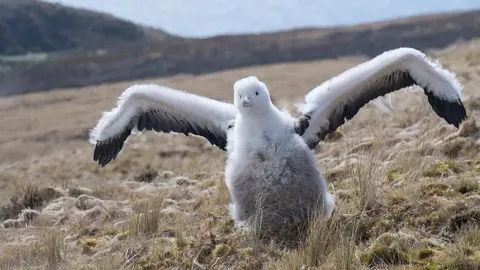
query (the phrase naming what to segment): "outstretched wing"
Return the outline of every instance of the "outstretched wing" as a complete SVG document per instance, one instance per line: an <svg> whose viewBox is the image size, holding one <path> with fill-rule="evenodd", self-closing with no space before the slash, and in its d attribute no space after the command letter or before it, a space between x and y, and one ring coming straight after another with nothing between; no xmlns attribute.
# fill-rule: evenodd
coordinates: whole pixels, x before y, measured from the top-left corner
<svg viewBox="0 0 480 270"><path fill-rule="evenodd" d="M197 95L162 86L149 84L129 86L120 96L116 107L109 112L105 112L95 127L91 131L89 140L95 147L93 159L103 167L115 158L122 149L124 143L131 133L146 130L151 130L168 133L173 132L201 136L224 151L227 141L226 134L228 127L235 119L236 111L233 104L222 102Z"/></svg>
<svg viewBox="0 0 480 270"><path fill-rule="evenodd" d="M458 128L460 123L466 118L466 112L461 100L460 94L462 86L455 78L454 74L444 69L437 63L433 63L420 51L410 48L397 48L383 53L370 60L348 70L313 89L306 95L304 104L300 105L299 110L302 115L297 120L298 132L312 149L329 133L334 131L345 122L345 119L349 120L356 115L360 108L372 100L391 92L410 86L415 85L422 87L434 111L447 122Z"/></svg>

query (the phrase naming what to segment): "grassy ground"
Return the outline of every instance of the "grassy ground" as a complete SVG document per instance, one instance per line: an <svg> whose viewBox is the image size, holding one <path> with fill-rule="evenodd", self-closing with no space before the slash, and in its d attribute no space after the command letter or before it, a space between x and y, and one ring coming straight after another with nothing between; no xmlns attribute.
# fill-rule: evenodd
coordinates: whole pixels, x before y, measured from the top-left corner
<svg viewBox="0 0 480 270"><path fill-rule="evenodd" d="M433 112L422 93L404 90L392 95L393 113L388 114L369 103L356 117L333 134L316 150L319 164L337 200L337 210L329 223L314 222L305 245L296 250L289 251L259 244L255 236L235 229L227 211L230 198L223 181L224 153L200 139L179 135L150 133L131 138L115 161L101 170L92 160L93 146L87 143L88 130L95 125L102 111L110 109L123 89L133 83L126 83L60 91L4 99L0 99L1 120L0 125L0 206L0 269L279 269L480 269L480 134L476 121L480 121L480 40L431 53L456 74L464 85L465 102L470 119L458 130L448 125ZM179 76L152 81L223 100L231 100L232 83L241 76L254 75L266 81L277 104L289 106L317 84L364 60L360 58L343 59L249 68L196 77Z"/></svg>

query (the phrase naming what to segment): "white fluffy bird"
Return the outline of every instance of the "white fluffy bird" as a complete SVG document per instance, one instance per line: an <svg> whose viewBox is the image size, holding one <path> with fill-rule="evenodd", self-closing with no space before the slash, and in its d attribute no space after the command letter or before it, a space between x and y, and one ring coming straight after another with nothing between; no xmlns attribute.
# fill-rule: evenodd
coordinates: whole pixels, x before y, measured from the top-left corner
<svg viewBox="0 0 480 270"><path fill-rule="evenodd" d="M261 193L266 213L280 213L285 217L276 219L272 216L263 216L267 225L275 224L278 230L295 223L292 218L302 221L306 216L301 210L293 217L293 209L308 210L310 206L300 208L301 204L319 199L317 203L327 216L332 212L333 197L328 193L312 151L327 134L334 131L347 120L351 119L364 105L380 96L414 85L420 86L424 91L433 110L448 123L458 127L466 117L466 112L461 100L461 84L455 79L455 75L444 69L437 63L433 63L420 51L410 48L400 48L383 53L368 61L350 69L318 86L307 94L304 103L299 107L300 117L296 118L278 110L271 102L267 87L254 76L244 78L234 83L234 104L223 102L158 85L134 85L125 90L120 97L116 108L104 114L90 134L90 142L95 145L94 158L102 167L116 158L131 133L146 130L189 134L202 137L229 154L226 169L226 182L232 197L231 213L237 225L245 223L259 207L255 204ZM299 200L300 194L306 198Z"/></svg>

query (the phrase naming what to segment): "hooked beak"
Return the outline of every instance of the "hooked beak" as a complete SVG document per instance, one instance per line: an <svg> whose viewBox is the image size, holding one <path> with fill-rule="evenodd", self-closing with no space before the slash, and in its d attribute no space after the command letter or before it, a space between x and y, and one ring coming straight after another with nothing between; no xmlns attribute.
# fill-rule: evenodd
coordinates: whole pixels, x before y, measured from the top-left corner
<svg viewBox="0 0 480 270"><path fill-rule="evenodd" d="M251 99L247 96L244 96L242 99L242 106L245 107L250 107L253 103Z"/></svg>

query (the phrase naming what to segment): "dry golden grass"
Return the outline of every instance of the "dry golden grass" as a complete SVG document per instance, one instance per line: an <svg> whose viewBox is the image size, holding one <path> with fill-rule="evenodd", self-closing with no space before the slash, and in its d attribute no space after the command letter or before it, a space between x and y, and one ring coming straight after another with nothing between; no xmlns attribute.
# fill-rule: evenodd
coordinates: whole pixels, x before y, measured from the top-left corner
<svg viewBox="0 0 480 270"><path fill-rule="evenodd" d="M87 143L88 129L95 125L102 112L114 106L117 96L132 82L0 99L0 146L0 207L0 269L364 269L480 269L480 135L476 124L480 119L480 40L431 53L439 57L444 65L456 72L465 86L466 104L469 120L458 130L448 125L433 112L422 93L411 93L403 90L393 95L393 114L385 113L371 104L364 107L356 117L333 134L316 150L318 161L337 200L337 208L329 221L313 220L307 240L297 250L281 250L274 246L259 243L254 234L235 229L227 211L230 198L223 177L225 153L197 138L180 135L150 133L132 137L116 160L102 169L92 161L93 146ZM152 81L223 100L231 100L232 83L240 77L253 74L266 81L278 105L289 106L317 84L365 59L351 58L305 63L286 64L235 70L197 77L181 76Z"/></svg>

